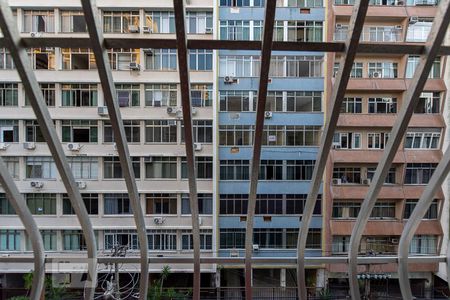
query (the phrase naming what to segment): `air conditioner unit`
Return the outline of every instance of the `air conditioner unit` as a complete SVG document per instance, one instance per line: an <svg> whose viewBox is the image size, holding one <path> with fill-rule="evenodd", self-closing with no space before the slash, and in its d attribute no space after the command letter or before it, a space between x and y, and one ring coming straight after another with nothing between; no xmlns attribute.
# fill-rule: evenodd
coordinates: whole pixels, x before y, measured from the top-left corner
<svg viewBox="0 0 450 300"><path fill-rule="evenodd" d="M30 32L30 36L33 37L40 37L41 35L41 33L39 32Z"/></svg>
<svg viewBox="0 0 450 300"><path fill-rule="evenodd" d="M169 114L175 114L177 110L177 108L175 107L167 107L166 111L168 115Z"/></svg>
<svg viewBox="0 0 450 300"><path fill-rule="evenodd" d="M205 29L205 34L212 34L213 32L213 28L209 27L208 27L206 28Z"/></svg>
<svg viewBox="0 0 450 300"><path fill-rule="evenodd" d="M132 33L139 33L139 26L133 25L129 25L128 28L129 32Z"/></svg>
<svg viewBox="0 0 450 300"><path fill-rule="evenodd" d="M77 181L76 183L78 188L81 189L86 189L87 185L86 182L82 181Z"/></svg>
<svg viewBox="0 0 450 300"><path fill-rule="evenodd" d="M140 66L139 64L135 62L131 62L129 65L130 70L140 70Z"/></svg>
<svg viewBox="0 0 450 300"><path fill-rule="evenodd" d="M143 52L147 55L151 55L149 56L153 55L154 51L153 53L153 48L143 48Z"/></svg>
<svg viewBox="0 0 450 300"><path fill-rule="evenodd" d="M2 142L0 144L0 150L6 150L9 146L9 144Z"/></svg>
<svg viewBox="0 0 450 300"><path fill-rule="evenodd" d="M197 113L197 109L194 107L192 107L191 113L194 117Z"/></svg>
<svg viewBox="0 0 450 300"><path fill-rule="evenodd" d="M39 189L43 188L44 184L43 182L37 181L32 181L31 183L30 181L30 186L34 188Z"/></svg>
<svg viewBox="0 0 450 300"><path fill-rule="evenodd" d="M200 143L194 143L194 150L197 151L201 151L202 149L202 144Z"/></svg>
<svg viewBox="0 0 450 300"><path fill-rule="evenodd" d="M97 108L98 110L98 114L102 116L104 116L108 115L108 111L106 106L101 106Z"/></svg>
<svg viewBox="0 0 450 300"><path fill-rule="evenodd" d="M155 217L153 220L154 224L159 225L163 224L165 220L163 217Z"/></svg>
<svg viewBox="0 0 450 300"><path fill-rule="evenodd" d="M396 25L395 28L397 30L402 30L403 26L402 28L402 25Z"/></svg>
<svg viewBox="0 0 450 300"><path fill-rule="evenodd" d="M230 257L239 257L239 251L235 250L231 250L230 253Z"/></svg>
<svg viewBox="0 0 450 300"><path fill-rule="evenodd" d="M365 185L370 185L371 181L371 179L369 178L365 178L367 179L362 179L362 184Z"/></svg>
<svg viewBox="0 0 450 300"><path fill-rule="evenodd" d="M266 111L264 115L265 119L271 119L273 117L273 113L270 111Z"/></svg>
<svg viewBox="0 0 450 300"><path fill-rule="evenodd" d="M336 30L337 29L341 29L343 26L343 25L338 23L338 24L335 25Z"/></svg>
<svg viewBox="0 0 450 300"><path fill-rule="evenodd" d="M333 180L332 178L332 184L335 185L341 185L342 184L342 180L338 178L334 178Z"/></svg>
<svg viewBox="0 0 450 300"><path fill-rule="evenodd" d="M152 33L152 28L148 26L143 26L142 28L142 32L145 33L149 34Z"/></svg>
<svg viewBox="0 0 450 300"><path fill-rule="evenodd" d="M78 151L83 147L78 143L68 143L67 146L68 150L73 151Z"/></svg>
<svg viewBox="0 0 450 300"><path fill-rule="evenodd" d="M381 73L379 72L373 72L370 77L375 78L381 78Z"/></svg>
<svg viewBox="0 0 450 300"><path fill-rule="evenodd" d="M341 144L339 143L333 143L332 146L333 149L341 149Z"/></svg>
<svg viewBox="0 0 450 300"><path fill-rule="evenodd" d="M412 24L417 23L419 20L420 19L416 16L412 16L411 18L410 16L409 23Z"/></svg>
<svg viewBox="0 0 450 300"><path fill-rule="evenodd" d="M391 241L392 244L398 244L399 243L399 239L395 238L392 238Z"/></svg>
<svg viewBox="0 0 450 300"><path fill-rule="evenodd" d="M254 252L259 251L259 245L257 244L253 244L253 251L256 251Z"/></svg>
<svg viewBox="0 0 450 300"><path fill-rule="evenodd" d="M382 98L382 101L387 103L392 102L392 98Z"/></svg>
<svg viewBox="0 0 450 300"><path fill-rule="evenodd" d="M23 143L23 148L27 150L33 150L37 147L36 146L34 142L27 142Z"/></svg>
<svg viewBox="0 0 450 300"><path fill-rule="evenodd" d="M235 77L229 76L225 76L224 79L224 83L227 84L232 84L236 82L237 81L233 78Z"/></svg>

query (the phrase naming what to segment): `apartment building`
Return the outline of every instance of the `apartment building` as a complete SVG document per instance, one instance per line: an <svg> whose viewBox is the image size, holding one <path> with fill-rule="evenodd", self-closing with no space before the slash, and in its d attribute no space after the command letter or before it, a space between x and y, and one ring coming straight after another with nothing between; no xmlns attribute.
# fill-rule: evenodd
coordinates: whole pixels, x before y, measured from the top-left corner
<svg viewBox="0 0 450 300"><path fill-rule="evenodd" d="M150 256L192 256L192 238L184 139L176 49L107 49L111 66L142 207L144 211ZM96 235L99 255L109 255L116 245L127 246L127 256L136 255L139 246L129 198L123 177L93 53L90 49L48 48L28 49L30 61L40 85L71 168L79 186ZM59 256L63 253L85 256L85 241L50 152L44 140L10 55L6 49L0 49L0 154L7 164L41 231L48 257ZM213 69L214 59L213 50L191 50L189 54L193 122L197 169L202 256L212 256L216 248L214 185L215 161L213 157L215 144L213 111L215 106ZM98 4L103 20L102 24L105 37L125 38L136 37L161 38L175 38L173 3L164 1L107 1L99 0ZM79 1L66 0L42 2L11 1L22 37L52 36L88 37L87 30ZM5 197L5 193L0 193L0 253L31 253L31 247L23 226ZM213 1L193 0L187 6L186 19L188 38L209 40L213 38L214 18ZM1 263L1 287L17 287L23 274L33 268L31 264ZM172 280L181 286L192 287L192 264L171 265ZM213 265L202 264L202 283L209 287L216 269ZM151 274L159 273L163 266L150 264ZM122 272L135 272L136 268L123 267ZM58 270L71 273L75 270Z"/></svg>
<svg viewBox="0 0 450 300"><path fill-rule="evenodd" d="M313 52L292 52L272 51L266 108L253 240L253 257L296 257L298 231L312 175L324 120L323 110L325 66L323 53ZM260 51L220 50L218 54L218 156L219 180L218 195L219 200L218 213L219 256L244 257L247 205L249 186L249 170L251 161L260 66ZM324 4L321 0L311 1L298 0L294 1L280 0L277 4L273 40L280 41L320 42L324 40L324 27L325 13ZM241 1L221 0L218 8L220 40L261 40L264 17L264 1L254 0ZM253 286L258 287L296 287L296 270L282 265L273 266L258 266L253 269ZM310 256L322 256L322 201L319 197L308 237L307 252ZM221 286L244 286L243 269L226 265L221 273ZM323 266L308 267L307 274L308 287L323 287L325 283Z"/></svg>
<svg viewBox="0 0 450 300"><path fill-rule="evenodd" d="M386 54L365 56L360 54L356 56L334 139L325 179L328 184L325 190L326 205L324 217L329 226L325 232L327 242L326 251L332 255L347 255L349 248L350 235L361 206L399 110L419 60L419 56ZM360 247L360 255L396 255L399 239L404 226L441 158L445 125L443 114L446 86L442 77L446 59L438 57L435 61L417 107L411 120L406 134L398 151L364 232ZM376 1L370 3L362 34L361 41L377 43L425 43L437 8L436 1L423 0L391 1ZM410 253L416 255L437 255L442 243L443 231L439 219L443 215L444 193L440 190L416 232L410 247ZM359 273L366 295L395 295L398 291L396 264L359 265ZM335 0L329 7L328 39L338 41L345 40L354 1ZM412 264L409 271L415 296L428 296L434 281L434 274L438 269L438 264ZM330 288L336 295L341 288L346 292L348 271L346 266L334 264L328 267L328 280ZM327 69L336 71L339 64L339 55L329 54ZM327 80L327 87L331 87L334 79L331 75Z"/></svg>

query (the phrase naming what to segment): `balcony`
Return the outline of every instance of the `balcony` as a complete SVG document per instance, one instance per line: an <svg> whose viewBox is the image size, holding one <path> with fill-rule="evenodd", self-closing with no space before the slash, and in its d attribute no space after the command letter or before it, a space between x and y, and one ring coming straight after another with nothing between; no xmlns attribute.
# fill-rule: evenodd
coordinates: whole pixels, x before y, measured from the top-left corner
<svg viewBox="0 0 450 300"><path fill-rule="evenodd" d="M403 40L402 34L403 30L401 24L396 26L380 26L364 27L360 40L362 42L402 42ZM348 34L348 26L346 25L336 24L336 28L334 34L334 41L346 41Z"/></svg>

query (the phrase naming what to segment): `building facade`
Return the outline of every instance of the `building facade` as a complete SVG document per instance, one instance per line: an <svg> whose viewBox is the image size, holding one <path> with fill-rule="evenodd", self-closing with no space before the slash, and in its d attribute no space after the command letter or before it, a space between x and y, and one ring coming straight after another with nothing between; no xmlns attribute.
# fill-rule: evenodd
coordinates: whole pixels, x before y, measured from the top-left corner
<svg viewBox="0 0 450 300"><path fill-rule="evenodd" d="M326 219L330 226L326 233L327 245L326 252L335 255L347 255L352 229L392 128L419 60L419 56L409 55L394 55L388 53L377 55L356 55L334 139L325 179L329 187L326 191ZM363 235L360 247L360 255L396 255L399 238L405 224L442 156L445 128L443 115L446 86L442 77L446 59L438 57L434 63L418 105L410 122L408 130L400 146ZM360 41L378 43L425 43L437 8L437 1L371 1ZM443 215L444 193L440 190L420 225L410 247L410 253L417 255L439 255L443 232L439 219ZM366 295L394 295L398 293L397 264L359 265L359 270ZM328 40L342 41L347 37L348 26L354 2L335 0L329 7ZM413 294L420 296L430 295L434 280L434 273L439 269L437 264L410 265L410 277L413 283ZM331 290L335 293L342 288L345 294L347 283L347 267L343 265L329 265L328 281ZM329 54L328 68L334 75L339 65L339 55ZM330 75L327 79L327 87L331 87L335 77Z"/></svg>

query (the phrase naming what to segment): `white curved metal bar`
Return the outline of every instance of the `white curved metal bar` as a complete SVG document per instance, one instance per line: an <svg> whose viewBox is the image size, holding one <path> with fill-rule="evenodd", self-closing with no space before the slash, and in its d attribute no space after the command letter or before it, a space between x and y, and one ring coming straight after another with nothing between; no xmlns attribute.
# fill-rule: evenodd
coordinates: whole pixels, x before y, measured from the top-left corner
<svg viewBox="0 0 450 300"><path fill-rule="evenodd" d="M140 272L139 299L143 300L147 299L149 270L148 255L148 245L145 221L134 174L124 127L119 107L115 86L113 81L111 69L104 42L103 34L100 23L99 11L94 0L81 0L91 42L91 46L94 54L104 95L104 100L107 107L113 131L122 171L125 181L132 209L138 237L141 258L140 262L141 268Z"/></svg>
<svg viewBox="0 0 450 300"><path fill-rule="evenodd" d="M200 234L199 221L198 198L196 180L196 169L194 151L194 144L190 94L190 84L188 64L188 55L186 34L185 25L185 13L184 0L173 0L174 6L175 23L177 43L177 53L179 72L181 95L185 142L187 169L187 174L189 189L189 195L192 225L193 243L193 249L194 253L193 262L193 300L200 300L200 279L201 275L200 254Z"/></svg>
<svg viewBox="0 0 450 300"><path fill-rule="evenodd" d="M262 141L264 127L266 98L267 98L268 83L272 46L276 4L276 0L266 0L265 7L265 15L264 22L263 39L261 47L261 63L256 114L255 134L253 144L253 152L250 173L250 184L246 222L245 245L245 291L246 299L252 299L252 267L253 237L254 218L256 205L256 198L260 164Z"/></svg>
<svg viewBox="0 0 450 300"><path fill-rule="evenodd" d="M34 259L34 271L30 299L35 300L40 300L44 286L45 274L45 258L42 237L35 221L25 201L17 187L6 166L0 156L0 184L4 189L7 196L8 200L13 207L18 216L22 222L30 239L33 251Z"/></svg>
<svg viewBox="0 0 450 300"><path fill-rule="evenodd" d="M40 88L30 63L28 55L25 48L20 43L20 36L10 7L7 0L0 0L0 25L4 38L6 46L10 52L21 80L34 112L43 136L47 143L67 192L70 201L80 223L86 241L88 260L88 278L85 283L85 299L93 299L97 277L97 255L95 237L93 229L85 206L71 170L68 164L60 141L58 137Z"/></svg>
<svg viewBox="0 0 450 300"><path fill-rule="evenodd" d="M405 226L401 236L398 248L398 271L400 287L403 299L413 299L411 287L408 274L408 258L410 243L413 238L415 233L432 202L436 193L447 176L450 170L450 149L448 149L440 163L439 163L418 202L408 220Z"/></svg>
<svg viewBox="0 0 450 300"><path fill-rule="evenodd" d="M349 264L349 274L350 292L353 300L360 299L360 294L357 276L357 258L360 241L366 225L376 201L400 144L406 131L410 120L426 82L433 63L441 45L447 30L450 20L450 0L443 0L440 3L430 32L425 46L425 50L416 69L405 97L400 111L393 126L386 148L378 165L366 196L363 202L350 239Z"/></svg>
<svg viewBox="0 0 450 300"><path fill-rule="evenodd" d="M341 105L344 98L356 54L369 4L369 0L360 0L355 3L349 25L349 33L351 33L345 43L345 53L341 58L340 65L330 99L331 99L332 107L323 132L317 160L313 171L311 184L306 203L302 216L297 245L297 258L298 262L297 269L297 285L299 298L306 300L307 296L305 272L305 264L304 260L307 237L314 209L319 192L326 164L331 148L334 132L336 128L341 108Z"/></svg>

